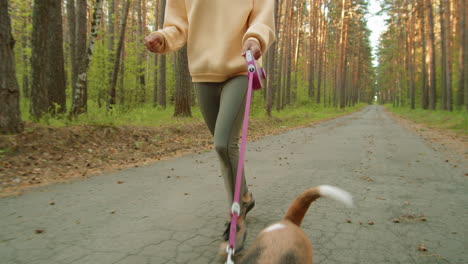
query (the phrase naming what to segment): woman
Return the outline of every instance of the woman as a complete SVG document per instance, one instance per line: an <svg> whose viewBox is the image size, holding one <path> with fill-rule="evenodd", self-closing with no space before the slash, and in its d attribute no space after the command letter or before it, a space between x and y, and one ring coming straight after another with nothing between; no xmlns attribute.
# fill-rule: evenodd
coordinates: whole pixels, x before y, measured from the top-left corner
<svg viewBox="0 0 468 264"><path fill-rule="evenodd" d="M251 50L254 56L258 60L275 39L274 31L274 0L168 0L165 12L165 20L163 28L147 36L144 40L145 45L150 51L161 54L176 51L187 43L189 68L202 114L207 125L214 138L215 148L219 157L222 172L228 197L229 209L232 203L238 162L238 139L243 119L247 86L247 75L244 55L247 50ZM239 219L236 238L236 253L241 250L246 237L247 229L245 219L247 212L251 210L255 204L253 197L247 186L244 173L243 174L241 193L242 197L241 201L242 211ZM228 221L223 239L228 240L230 226Z"/></svg>

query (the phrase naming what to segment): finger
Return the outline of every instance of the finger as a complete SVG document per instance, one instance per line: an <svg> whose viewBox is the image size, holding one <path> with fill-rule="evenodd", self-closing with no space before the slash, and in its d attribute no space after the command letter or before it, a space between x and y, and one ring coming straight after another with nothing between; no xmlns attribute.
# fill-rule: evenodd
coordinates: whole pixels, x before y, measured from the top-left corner
<svg viewBox="0 0 468 264"><path fill-rule="evenodd" d="M245 56L248 49L247 45L248 44L244 45L242 51L241 56Z"/></svg>
<svg viewBox="0 0 468 264"><path fill-rule="evenodd" d="M260 49L258 48L257 47L254 51L254 56L257 61L262 55L262 53Z"/></svg>
<svg viewBox="0 0 468 264"><path fill-rule="evenodd" d="M253 43L251 43L253 42L249 40L245 43L242 56L246 56L245 55L248 50L252 50L254 47Z"/></svg>

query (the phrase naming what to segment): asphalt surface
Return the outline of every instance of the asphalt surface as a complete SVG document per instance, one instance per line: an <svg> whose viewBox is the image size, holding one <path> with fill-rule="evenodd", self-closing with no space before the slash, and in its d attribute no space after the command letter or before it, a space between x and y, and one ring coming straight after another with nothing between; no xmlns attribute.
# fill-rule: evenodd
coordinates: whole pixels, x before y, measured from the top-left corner
<svg viewBox="0 0 468 264"><path fill-rule="evenodd" d="M300 129L248 143L247 159L246 163L248 182L257 202L248 219L249 234L247 245L251 244L256 234L269 224L281 219L289 205L298 194L307 188L323 184L335 185L352 193L357 207L350 209L332 200L320 199L312 205L303 222L303 228L314 245L314 263L468 263L468 179L462 166L455 167L445 161L443 153L437 152L415 134L406 130L386 115L381 107L371 106L357 113L308 128ZM81 181L39 188L17 197L0 198L0 263L5 264L59 264L224 263L217 253L227 214L226 196L219 172L216 154L210 151L161 162L146 167L129 169L118 173L97 176Z"/></svg>

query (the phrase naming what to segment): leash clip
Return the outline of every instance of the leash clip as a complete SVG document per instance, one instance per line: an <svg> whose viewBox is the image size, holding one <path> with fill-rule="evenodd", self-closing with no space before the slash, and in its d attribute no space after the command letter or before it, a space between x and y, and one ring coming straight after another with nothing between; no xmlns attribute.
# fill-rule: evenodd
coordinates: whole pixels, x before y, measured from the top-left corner
<svg viewBox="0 0 468 264"><path fill-rule="evenodd" d="M241 212L240 204L237 202L233 202L231 209L231 213L233 214L237 214L235 215L240 216L240 210Z"/></svg>
<svg viewBox="0 0 468 264"><path fill-rule="evenodd" d="M234 261L232 259L233 254L234 256L235 251L236 250L232 248L228 245L226 249L226 250L228 254L227 259L225 264L234 264Z"/></svg>

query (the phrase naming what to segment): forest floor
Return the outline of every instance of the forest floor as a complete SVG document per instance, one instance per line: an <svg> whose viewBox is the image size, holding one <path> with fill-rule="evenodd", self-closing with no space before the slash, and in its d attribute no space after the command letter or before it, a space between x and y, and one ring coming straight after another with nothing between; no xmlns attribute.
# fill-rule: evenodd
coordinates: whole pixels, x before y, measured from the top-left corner
<svg viewBox="0 0 468 264"><path fill-rule="evenodd" d="M106 172L110 172L132 167L137 167L190 153L204 152L212 149L212 138L203 122L193 124L175 125L156 127L116 126L87 126L53 127L31 123L26 123L24 132L17 135L0 136L0 196L18 195L30 188L68 181L84 179ZM391 113L392 118L398 120L403 126L420 134L424 140L431 142L434 149L455 154L468 160L468 136L440 129L435 129L403 119ZM280 134L289 130L313 125L334 118L290 126L292 117L280 119L274 117L269 119L251 120L249 131L249 140L256 140L268 135ZM455 166L459 166L460 160L446 160Z"/></svg>

